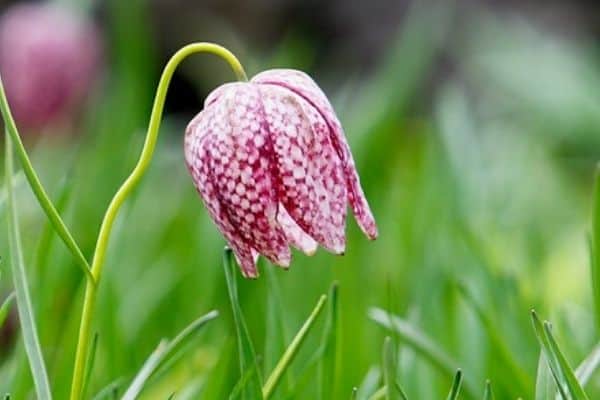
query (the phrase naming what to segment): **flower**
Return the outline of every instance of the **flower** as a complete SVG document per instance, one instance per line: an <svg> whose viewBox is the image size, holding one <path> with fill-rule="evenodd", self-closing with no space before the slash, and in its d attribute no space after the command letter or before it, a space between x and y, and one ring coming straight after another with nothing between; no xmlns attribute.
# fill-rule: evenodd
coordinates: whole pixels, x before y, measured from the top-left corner
<svg viewBox="0 0 600 400"><path fill-rule="evenodd" d="M0 72L13 113L18 124L28 129L37 129L64 116L78 104L88 89L95 75L100 53L100 39L95 27L79 15L64 7L48 4L20 4L10 8L0 18Z"/></svg>
<svg viewBox="0 0 600 400"><path fill-rule="evenodd" d="M375 239L378 233L374 219L362 190L352 156L342 128L329 101L321 90L309 76L300 71L276 69L260 73L247 82L228 83L217 88L207 97L204 108L187 126L184 143L185 160L196 187L211 216L234 252L245 277L257 277L256 260L259 253L278 266L288 267L291 260L289 244L310 255L315 252L318 244L337 255L345 251L345 225L347 204L349 203L360 227L369 239Z"/></svg>

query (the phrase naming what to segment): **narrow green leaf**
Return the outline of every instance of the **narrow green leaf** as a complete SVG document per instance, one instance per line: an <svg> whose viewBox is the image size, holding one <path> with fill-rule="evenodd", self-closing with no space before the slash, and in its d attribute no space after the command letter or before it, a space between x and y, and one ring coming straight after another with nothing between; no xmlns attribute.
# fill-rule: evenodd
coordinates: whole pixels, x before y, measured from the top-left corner
<svg viewBox="0 0 600 400"><path fill-rule="evenodd" d="M321 312L328 296L322 295L317 304L282 356L275 368L267 379L262 389L263 397L265 400L269 398L277 387L281 378L297 354L301 346L314 324L318 316Z"/></svg>
<svg viewBox="0 0 600 400"><path fill-rule="evenodd" d="M334 282L329 291L328 311L320 347L322 351L321 357L319 358L318 385L318 393L319 399L325 400L337 398L337 384L339 377L339 365L338 358L339 354L338 325L338 283Z"/></svg>
<svg viewBox="0 0 600 400"><path fill-rule="evenodd" d="M234 400L239 398L242 394L242 390L245 386L248 381L252 376L254 374L258 371L257 370L256 368L250 368L244 372L234 387L229 397L230 400Z"/></svg>
<svg viewBox="0 0 600 400"><path fill-rule="evenodd" d="M388 400L406 400L406 396L403 389L398 385L396 380L397 374L397 365L396 354L391 337L387 336L384 340L382 359L383 361L383 371L384 383L386 390L385 398Z"/></svg>
<svg viewBox="0 0 600 400"><path fill-rule="evenodd" d="M125 380L123 377L121 377L111 382L97 393L91 400L104 400L110 398L116 399L118 396L119 388L121 387Z"/></svg>
<svg viewBox="0 0 600 400"><path fill-rule="evenodd" d="M37 199L39 204L54 227L56 231L72 254L86 275L86 278L94 282L94 277L92 276L89 264L46 192L37 174L30 161L17 129L16 125L11 113L1 78L0 79L0 112L3 116L6 132L7 144L9 140L14 144L23 170L31 188ZM6 177L7 185L12 184L12 172L10 177Z"/></svg>
<svg viewBox="0 0 600 400"><path fill-rule="evenodd" d="M459 394L462 381L462 370L458 369L454 377L450 391L447 397L447 400L454 400L458 399Z"/></svg>
<svg viewBox="0 0 600 400"><path fill-rule="evenodd" d="M536 336L541 346L541 348L549 367L559 392L563 400L569 400L566 391L566 383L558 364L554 354L551 350L543 325L536 314L535 310L531 310L532 321Z"/></svg>
<svg viewBox="0 0 600 400"><path fill-rule="evenodd" d="M441 371L449 376L453 376L458 369L458 363L442 349L429 338L426 334L409 322L397 316L378 308L371 308L369 311L369 317L378 324L393 332L403 341L437 368ZM477 398L474 390L467 380L463 385L465 394L470 398L474 399Z"/></svg>
<svg viewBox="0 0 600 400"><path fill-rule="evenodd" d="M595 179L592 209L592 221L591 244L591 275L593 300L595 311L595 318L597 330L600 330L600 164L598 164L595 173Z"/></svg>
<svg viewBox="0 0 600 400"><path fill-rule="evenodd" d="M87 359L85 370L85 374L82 389L82 397L87 398L86 393L87 395L87 390L92 373L94 365L98 342L98 333L95 333L93 339Z"/></svg>
<svg viewBox="0 0 600 400"><path fill-rule="evenodd" d="M467 288L462 284L458 284L459 291L466 303L471 307L483 326L487 334L491 341L493 347L498 353L500 360L504 365L504 370L510 375L509 380L509 384L518 383L518 391L521 393L528 393L533 384L527 372L522 368L520 363L516 360L508 345L499 333L501 331L496 325L494 321L477 301Z"/></svg>
<svg viewBox="0 0 600 400"><path fill-rule="evenodd" d="M552 374L549 368L548 360L545 355L543 350L542 350L539 357L538 362L536 383L535 390L535 400L546 400L554 398L556 391L556 387L553 381Z"/></svg>
<svg viewBox="0 0 600 400"><path fill-rule="evenodd" d="M600 364L600 344L597 344L585 360L579 365L575 371L575 376L582 386L585 386L591 377L593 373L598 367Z"/></svg>
<svg viewBox="0 0 600 400"><path fill-rule="evenodd" d="M22 251L20 234L18 226L18 212L13 187L13 152L11 140L7 135L6 139L5 182L7 192L9 256L16 296L17 307L25 349L28 357L38 400L47 400L52 398L48 377L39 341L33 309L28 287L28 281L25 269Z"/></svg>
<svg viewBox="0 0 600 400"><path fill-rule="evenodd" d="M544 325L544 329L552 352L554 353L559 366L562 371L562 375L565 377L568 389L574 400L587 400L588 398L576 377L566 358L560 349L553 336L551 331L551 327L549 323L545 321Z"/></svg>
<svg viewBox="0 0 600 400"><path fill-rule="evenodd" d="M378 400L383 399L386 397L387 391L387 387L385 386L383 386L373 393L368 399L369 400Z"/></svg>
<svg viewBox="0 0 600 400"><path fill-rule="evenodd" d="M173 357L183 345L197 335L198 332L209 322L218 316L218 311L212 311L197 319L185 328L171 341L165 340L161 341L157 347L150 355L124 394L121 400L133 400L137 398L145 386L151 376Z"/></svg>
<svg viewBox="0 0 600 400"><path fill-rule="evenodd" d="M3 325L8 315L9 309L12 303L15 298L15 293L13 292L5 299L0 307L0 328Z"/></svg>
<svg viewBox="0 0 600 400"><path fill-rule="evenodd" d="M488 380L487 379L485 386L483 398L483 400L494 400L494 397L491 386L491 382Z"/></svg>
<svg viewBox="0 0 600 400"><path fill-rule="evenodd" d="M372 366L367 372L360 385L358 389L357 398L360 399L366 399L376 391L378 386L381 379L381 369L377 366Z"/></svg>
<svg viewBox="0 0 600 400"><path fill-rule="evenodd" d="M351 400L356 400L357 398L358 389L357 387L353 387L351 395Z"/></svg>
<svg viewBox="0 0 600 400"><path fill-rule="evenodd" d="M253 344L246 325L239 302L237 289L236 274L232 251L226 247L224 253L223 264L232 310L238 345L240 368L240 374L244 374L250 369L256 369L256 373L252 373L251 377L245 386L242 395L242 399L247 400L263 399L261 380Z"/></svg>

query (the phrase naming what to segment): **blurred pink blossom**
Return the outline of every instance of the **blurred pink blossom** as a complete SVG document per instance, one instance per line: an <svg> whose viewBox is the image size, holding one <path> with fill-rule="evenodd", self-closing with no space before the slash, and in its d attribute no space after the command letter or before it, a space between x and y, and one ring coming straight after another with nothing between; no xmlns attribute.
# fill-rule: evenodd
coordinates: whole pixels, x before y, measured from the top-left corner
<svg viewBox="0 0 600 400"><path fill-rule="evenodd" d="M85 96L98 70L101 44L99 34L95 26L83 16L70 9L50 4L20 4L8 9L0 18L0 71L10 105L17 123L28 130L38 129L54 121L66 117Z"/></svg>
<svg viewBox="0 0 600 400"><path fill-rule="evenodd" d="M207 97L204 108L188 125L185 137L185 159L195 185L215 222L228 241L246 277L257 277L256 259L260 253L277 265L288 267L291 261L290 244L309 254L315 253L318 244L337 255L345 251L345 225L347 204L351 206L360 227L370 240L377 237L376 224L362 190L352 156L342 128L328 99L310 77L300 71L290 70L268 70L257 75L249 82L228 83L218 88Z"/></svg>

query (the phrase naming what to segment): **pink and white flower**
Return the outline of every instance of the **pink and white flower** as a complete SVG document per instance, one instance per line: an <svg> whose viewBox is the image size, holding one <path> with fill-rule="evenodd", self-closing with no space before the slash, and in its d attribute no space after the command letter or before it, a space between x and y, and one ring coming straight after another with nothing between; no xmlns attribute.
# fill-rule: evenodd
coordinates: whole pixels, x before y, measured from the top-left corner
<svg viewBox="0 0 600 400"><path fill-rule="evenodd" d="M360 227L369 239L375 239L378 233L375 221L363 192L350 150L340 123L327 97L309 76L298 70L267 70L257 75L249 82L228 83L217 88L207 97L204 108L189 124L186 130L184 146L186 163L195 185L211 215L235 254L244 276L257 278L256 259L260 253L277 266L288 267L291 261L290 244L308 254L314 253L319 245L336 254L342 254L345 249L345 223L348 202Z"/></svg>

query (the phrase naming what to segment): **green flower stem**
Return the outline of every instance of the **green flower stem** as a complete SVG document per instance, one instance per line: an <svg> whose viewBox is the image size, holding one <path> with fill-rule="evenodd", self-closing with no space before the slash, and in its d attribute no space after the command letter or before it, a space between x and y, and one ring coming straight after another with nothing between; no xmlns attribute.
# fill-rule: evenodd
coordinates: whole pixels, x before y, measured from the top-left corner
<svg viewBox="0 0 600 400"><path fill-rule="evenodd" d="M3 84L0 77L0 108L8 135L11 139L29 184L40 205L56 231L62 240L73 255L85 273L87 278L93 283L93 277L91 273L89 264L46 192L42 185L40 180L31 163L19 134L7 100Z"/></svg>
<svg viewBox="0 0 600 400"><path fill-rule="evenodd" d="M112 227L121 206L138 183L148 167L153 155L158 135L168 87L174 72L180 63L191 54L202 52L212 53L224 59L231 67L239 80L247 80L243 67L234 55L223 47L210 43L193 43L182 48L174 54L165 67L161 76L157 89L144 145L138 162L129 176L116 193L108 207L101 225L91 268L92 277L97 284L100 280ZM86 288L81 320L70 396L70 400L80 400L84 373L91 333L91 321L95 305L96 295L96 285L88 281Z"/></svg>

